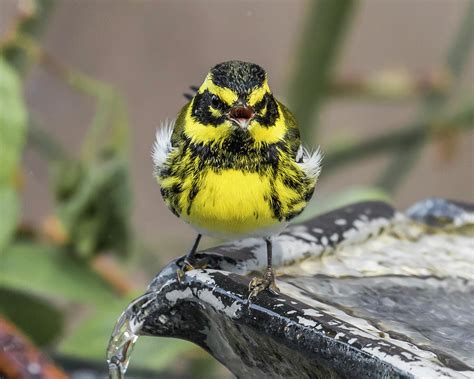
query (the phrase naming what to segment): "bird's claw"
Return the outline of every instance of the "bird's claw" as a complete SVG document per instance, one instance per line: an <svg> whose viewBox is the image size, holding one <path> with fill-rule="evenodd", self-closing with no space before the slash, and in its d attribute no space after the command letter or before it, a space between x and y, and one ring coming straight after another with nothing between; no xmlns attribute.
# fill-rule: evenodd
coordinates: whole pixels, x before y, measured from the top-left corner
<svg viewBox="0 0 474 379"><path fill-rule="evenodd" d="M275 282L275 277L272 269L268 268L264 274L263 278L259 278L255 277L250 281L249 286L249 294L248 299L250 300L256 297L261 291L267 290L274 295L279 295L280 291Z"/></svg>
<svg viewBox="0 0 474 379"><path fill-rule="evenodd" d="M179 282L182 283L183 280L186 273L186 272L197 269L205 269L208 265L206 262L202 264L194 264L189 261L190 260L184 259L183 263L182 261L181 267L176 270L177 277Z"/></svg>
<svg viewBox="0 0 474 379"><path fill-rule="evenodd" d="M196 268L186 259L185 258L181 266L181 267L176 270L177 278L180 283L182 283L183 280L186 272L189 271L193 270Z"/></svg>

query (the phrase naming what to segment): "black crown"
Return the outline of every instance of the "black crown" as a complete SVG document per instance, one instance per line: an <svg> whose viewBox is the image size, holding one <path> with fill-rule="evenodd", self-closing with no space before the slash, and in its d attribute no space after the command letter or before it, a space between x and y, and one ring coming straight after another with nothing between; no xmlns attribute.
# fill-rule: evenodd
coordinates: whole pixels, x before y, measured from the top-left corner
<svg viewBox="0 0 474 379"><path fill-rule="evenodd" d="M257 64L240 61L227 61L229 62L224 62L217 65L211 69L212 80L214 84L220 87L225 87L235 91L238 93L248 93L252 90L262 85L266 76L265 70Z"/></svg>

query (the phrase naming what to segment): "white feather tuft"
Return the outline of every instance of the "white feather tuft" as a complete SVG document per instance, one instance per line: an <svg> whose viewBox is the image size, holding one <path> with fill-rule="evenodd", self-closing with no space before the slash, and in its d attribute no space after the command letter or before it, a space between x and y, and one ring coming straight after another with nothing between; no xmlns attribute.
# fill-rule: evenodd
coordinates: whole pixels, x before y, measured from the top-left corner
<svg viewBox="0 0 474 379"><path fill-rule="evenodd" d="M310 151L301 145L297 153L297 161L300 166L307 176L309 178L313 180L317 180L320 174L321 170L321 165L323 157L319 147L315 151Z"/></svg>
<svg viewBox="0 0 474 379"><path fill-rule="evenodd" d="M171 138L175 124L175 120L170 120L166 119L165 121L161 123L161 127L156 130L155 139L152 149L152 158L154 165L154 175L158 176L165 165L168 157L170 153L173 149L171 142Z"/></svg>

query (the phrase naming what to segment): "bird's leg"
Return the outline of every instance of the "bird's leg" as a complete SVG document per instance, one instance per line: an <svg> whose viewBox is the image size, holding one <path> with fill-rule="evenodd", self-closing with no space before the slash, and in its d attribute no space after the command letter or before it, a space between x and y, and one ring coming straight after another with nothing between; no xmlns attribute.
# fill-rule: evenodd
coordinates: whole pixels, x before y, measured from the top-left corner
<svg viewBox="0 0 474 379"><path fill-rule="evenodd" d="M196 252L200 242L202 235L198 234L193 245L191 249L186 256L183 262L183 268L189 267L189 269L194 269L193 264L195 259L194 256Z"/></svg>
<svg viewBox="0 0 474 379"><path fill-rule="evenodd" d="M177 270L178 279L180 280L184 277L184 273L187 271L193 270L195 262L193 261L195 260L194 256L196 252L200 242L202 235L198 234L191 249L186 256L183 261L182 268L181 268Z"/></svg>
<svg viewBox="0 0 474 379"><path fill-rule="evenodd" d="M267 249L267 267L265 272L263 278L253 278L249 284L249 299L256 297L259 293L266 289L273 294L279 294L279 289L276 285L275 281L275 277L272 266L272 243L270 238L265 238L266 245Z"/></svg>

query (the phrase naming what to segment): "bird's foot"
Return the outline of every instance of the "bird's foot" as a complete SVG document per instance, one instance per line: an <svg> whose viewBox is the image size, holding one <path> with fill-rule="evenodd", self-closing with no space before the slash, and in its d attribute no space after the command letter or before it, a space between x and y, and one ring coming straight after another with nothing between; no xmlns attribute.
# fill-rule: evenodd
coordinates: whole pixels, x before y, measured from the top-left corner
<svg viewBox="0 0 474 379"><path fill-rule="evenodd" d="M250 281L249 286L249 294L248 299L250 300L256 297L261 291L267 290L274 295L279 295L280 291L275 282L275 277L272 268L268 267L264 274L263 278L259 278L255 277Z"/></svg>
<svg viewBox="0 0 474 379"><path fill-rule="evenodd" d="M186 272L196 269L205 269L207 266L207 262L206 262L199 264L193 260L192 262L186 258L185 258L182 263L180 268L178 268L176 272L179 283L183 281Z"/></svg>

